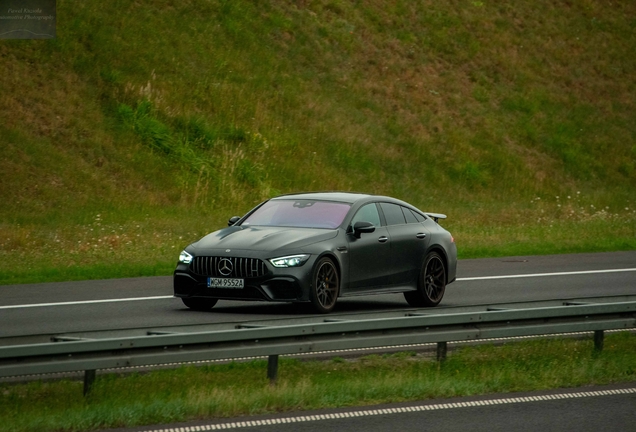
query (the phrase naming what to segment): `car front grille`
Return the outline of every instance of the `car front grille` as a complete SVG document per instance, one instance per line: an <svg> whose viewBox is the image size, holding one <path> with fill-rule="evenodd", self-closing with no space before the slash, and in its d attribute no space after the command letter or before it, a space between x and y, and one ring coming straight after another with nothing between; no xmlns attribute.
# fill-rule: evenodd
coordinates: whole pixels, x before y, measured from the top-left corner
<svg viewBox="0 0 636 432"><path fill-rule="evenodd" d="M215 277L238 278L250 278L261 277L267 273L267 268L265 264L262 260L254 258L220 257L213 257L199 256L194 258L190 266L191 271L200 275Z"/></svg>

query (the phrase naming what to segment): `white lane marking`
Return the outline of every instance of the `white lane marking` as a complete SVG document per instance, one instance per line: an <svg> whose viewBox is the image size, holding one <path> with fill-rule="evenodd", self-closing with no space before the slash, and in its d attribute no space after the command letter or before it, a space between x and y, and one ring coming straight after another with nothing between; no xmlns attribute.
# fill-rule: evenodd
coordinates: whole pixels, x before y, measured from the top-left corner
<svg viewBox="0 0 636 432"><path fill-rule="evenodd" d="M209 431L280 425L286 423L309 422L315 422L329 420L344 419L354 417L366 417L427 411L454 409L460 409L474 407L503 405L507 404L528 403L557 400L607 396L627 394L636 394L636 388L624 388L607 390L540 395L528 397L516 397L473 401L454 403L431 404L415 406L352 411L325 414L266 419L262 420L249 420L237 422L231 422L163 429L155 429L149 432L170 432L177 431L182 432Z"/></svg>
<svg viewBox="0 0 636 432"><path fill-rule="evenodd" d="M568 272L544 273L530 274L508 275L479 277L457 278L456 281L490 280L495 279L522 278L536 277L557 276L610 273L623 272L631 272L636 271L636 268L628 268L626 269L619 269L597 270L586 271ZM92 300L67 302L45 303L1 306L0 310L7 309L29 308L36 307L59 306L91 304L117 302L152 300L166 299L173 298L173 296L156 296L154 297L148 297L126 298L114 299Z"/></svg>
<svg viewBox="0 0 636 432"><path fill-rule="evenodd" d="M621 272L632 272L636 271L636 268L628 268L624 269L618 269L596 270L585 271L565 272L544 273L528 274L507 275L493 276L475 277L461 278L457 278L456 281L490 280L495 279L522 278L536 277L559 276L594 274L614 273Z"/></svg>
<svg viewBox="0 0 636 432"><path fill-rule="evenodd" d="M175 298L172 296L155 296L153 297L147 297L125 298L113 299L91 300L81 301L48 303L30 304L0 306L0 310L5 309L31 308L34 307L60 306L73 305L92 304L103 303L122 302L131 301L156 300Z"/></svg>

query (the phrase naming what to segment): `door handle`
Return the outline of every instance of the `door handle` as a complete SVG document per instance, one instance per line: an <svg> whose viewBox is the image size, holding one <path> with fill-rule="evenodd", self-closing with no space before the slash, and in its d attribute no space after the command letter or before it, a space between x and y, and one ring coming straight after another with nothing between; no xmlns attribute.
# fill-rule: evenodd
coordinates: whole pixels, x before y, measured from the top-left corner
<svg viewBox="0 0 636 432"><path fill-rule="evenodd" d="M426 238L426 234L424 233L419 233L415 236L417 237L415 238L422 239Z"/></svg>
<svg viewBox="0 0 636 432"><path fill-rule="evenodd" d="M384 236L380 236L378 240L380 243L384 243L388 241L388 237Z"/></svg>

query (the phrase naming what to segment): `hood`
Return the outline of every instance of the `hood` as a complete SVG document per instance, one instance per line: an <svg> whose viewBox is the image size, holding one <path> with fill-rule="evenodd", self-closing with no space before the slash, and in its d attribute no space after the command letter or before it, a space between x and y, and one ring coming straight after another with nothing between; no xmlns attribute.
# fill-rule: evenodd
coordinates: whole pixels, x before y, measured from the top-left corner
<svg viewBox="0 0 636 432"><path fill-rule="evenodd" d="M299 248L337 236L338 231L321 229L253 226L245 227L230 227L211 233L192 245L199 253L203 250L210 249L236 249L260 251L272 251Z"/></svg>

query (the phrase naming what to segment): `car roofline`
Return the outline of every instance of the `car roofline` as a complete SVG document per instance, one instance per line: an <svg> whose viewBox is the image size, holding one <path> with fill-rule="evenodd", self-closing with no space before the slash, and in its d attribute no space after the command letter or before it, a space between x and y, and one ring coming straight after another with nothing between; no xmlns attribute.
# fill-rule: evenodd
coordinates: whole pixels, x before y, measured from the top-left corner
<svg viewBox="0 0 636 432"><path fill-rule="evenodd" d="M352 204L363 199L374 197L376 196L373 195L362 193L346 191L313 191L309 192L299 192L279 195L270 199L272 200L293 198L300 199L309 199L329 201L336 202L340 202Z"/></svg>

